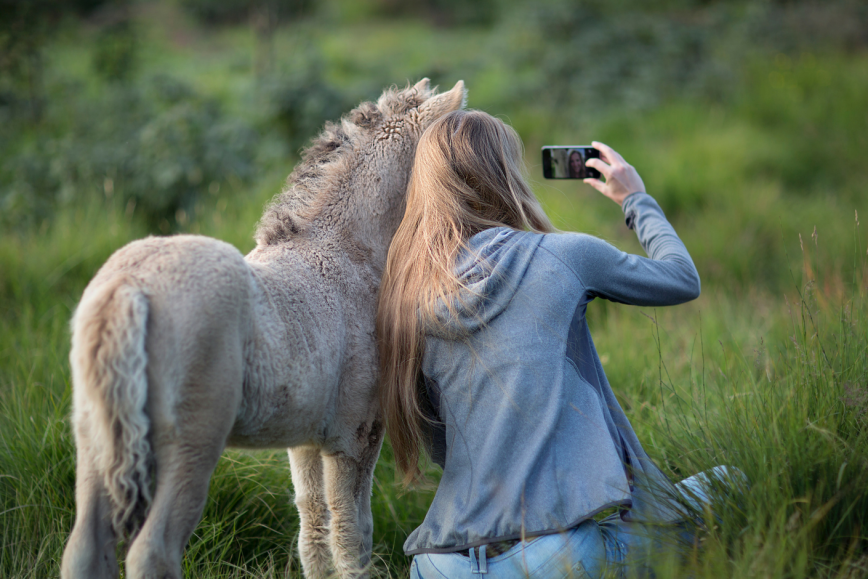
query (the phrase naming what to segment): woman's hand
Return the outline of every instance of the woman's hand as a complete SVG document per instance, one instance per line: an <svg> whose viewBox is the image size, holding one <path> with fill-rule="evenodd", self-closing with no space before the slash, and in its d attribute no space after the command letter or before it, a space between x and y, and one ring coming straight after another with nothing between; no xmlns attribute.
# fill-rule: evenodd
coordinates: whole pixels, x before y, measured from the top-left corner
<svg viewBox="0 0 868 579"><path fill-rule="evenodd" d="M605 144L595 141L591 143L601 154L601 159L590 159L585 162L586 166L597 169L606 179L605 183L598 179L588 178L582 180L621 206L626 197L635 192L645 192L645 186L637 171L623 159L621 155Z"/></svg>

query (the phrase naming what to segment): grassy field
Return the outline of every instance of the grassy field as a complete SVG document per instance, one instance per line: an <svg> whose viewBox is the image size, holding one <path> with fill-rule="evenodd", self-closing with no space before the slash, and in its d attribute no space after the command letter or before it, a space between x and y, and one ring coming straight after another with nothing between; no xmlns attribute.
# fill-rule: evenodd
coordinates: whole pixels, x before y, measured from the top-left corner
<svg viewBox="0 0 868 579"><path fill-rule="evenodd" d="M540 176L538 146L604 140L635 165L694 256L704 287L700 299L669 310L632 308L596 301L589 309L589 322L609 379L648 452L675 480L722 463L740 467L752 482L744 497L718 500L719 520L709 516L697 554L682 565L664 565L659 577L868 578L868 237L858 215L868 220L868 53L862 48L747 53L725 97L675 93L647 106L595 111L573 102L567 112L545 109L524 93L536 68L497 56L510 26L437 27L422 19L375 18L346 11L278 28L273 41L275 76L323 84L349 100L375 97L384 86L428 75L446 87L462 77L469 89L469 106L496 113L516 127L526 142L528 175L557 227L596 234L633 253L642 251L614 205L580 183L545 183ZM183 231L215 236L249 252L256 220L296 161L296 142L279 131L280 118L251 69L257 42L245 25L204 29L167 1L141 8L136 17L139 50L137 76L125 90L155 90L154 74L182 79L191 89L221 104L219 121L239 119L259 132L247 177L205 172L201 196L183 198L168 214L147 214L118 177L99 172L69 181L71 187L42 204L24 205L39 189L3 206L8 215L29 207L15 223L0 222L0 577L39 578L58 576L61 552L74 518L74 448L69 425L70 390L68 321L85 285L113 250L148 234ZM301 577L296 551L297 521L285 452L226 452L213 476L208 504L184 558L185 577ZM46 89L51 105L42 123L0 137L1 178L22 174L16 155L48 145L63 153L67 130L72 148L92 134L75 126L88 98L98 103L121 90L92 73L91 55L99 26L67 25L46 48ZM400 550L405 536L423 519L433 489L399 489L387 443L377 467L374 494L375 576L406 576L409 561ZM320 77L303 76L319 65ZM169 112L178 101L165 96Z"/></svg>

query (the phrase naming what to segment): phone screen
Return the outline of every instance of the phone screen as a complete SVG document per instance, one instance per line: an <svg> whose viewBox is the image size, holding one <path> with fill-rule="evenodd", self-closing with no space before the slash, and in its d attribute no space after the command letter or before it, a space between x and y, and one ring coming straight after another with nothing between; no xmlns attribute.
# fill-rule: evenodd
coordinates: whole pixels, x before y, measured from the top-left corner
<svg viewBox="0 0 868 579"><path fill-rule="evenodd" d="M592 158L600 158L599 150L589 146L543 146L542 151L543 174L546 179L571 179L600 178L599 171L585 165L586 161Z"/></svg>

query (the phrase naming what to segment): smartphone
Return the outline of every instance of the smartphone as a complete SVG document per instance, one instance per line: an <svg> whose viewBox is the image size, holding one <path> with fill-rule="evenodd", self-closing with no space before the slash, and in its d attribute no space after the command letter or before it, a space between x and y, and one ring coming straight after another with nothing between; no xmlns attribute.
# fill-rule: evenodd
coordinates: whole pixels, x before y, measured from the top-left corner
<svg viewBox="0 0 868 579"><path fill-rule="evenodd" d="M543 174L546 179L570 179L601 178L600 171L585 165L586 161L592 158L600 158L600 152L592 146L543 146L542 151Z"/></svg>

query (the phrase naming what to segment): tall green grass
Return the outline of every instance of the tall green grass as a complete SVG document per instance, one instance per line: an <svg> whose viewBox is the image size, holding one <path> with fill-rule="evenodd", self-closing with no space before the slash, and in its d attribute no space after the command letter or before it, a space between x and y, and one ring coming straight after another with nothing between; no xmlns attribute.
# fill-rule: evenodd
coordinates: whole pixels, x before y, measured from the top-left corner
<svg viewBox="0 0 868 579"><path fill-rule="evenodd" d="M868 574L868 531L868 352L868 304L866 300L865 266L858 272L860 288L842 300L816 291L816 279L796 288L785 302L786 311L768 332L785 338L760 339L756 347L746 352L735 344L707 344L700 333L699 351L691 380L672 381L662 358L658 367L659 405L645 423L661 463L669 466L676 478L720 464L738 466L751 482L750 491L736 499L720 496L712 509L724 515L720 521L708 517L700 554L689 565L686 576L721 577L860 577ZM709 367L705 348L721 348L716 362Z"/></svg>
<svg viewBox="0 0 868 579"><path fill-rule="evenodd" d="M593 304L589 321L610 380L647 449L675 480L722 463L739 467L750 478L750 489L735 502L722 494L715 506L722 519L709 518L701 536L701 550L682 567L666 569L665 577L865 577L868 512L868 272L863 245L859 245L843 293L813 275L817 264L827 256L809 239L801 269L795 272L790 290L778 298L768 294L744 300L711 291L694 304L678 309L648 310ZM133 223L79 244L72 242L79 218L93 225L123 223L124 216L111 210L89 208L58 227L27 240L3 239L2 271L12 265L19 274L5 282L5 297L14 297L16 305L3 313L0 351L0 574L4 577L56 577L62 548L73 521L74 451L68 421L70 395L67 323L75 297L89 277L86 264L95 269L113 248L140 234ZM184 565L186 577L300 577L300 567L294 547L298 531L285 452L228 452L221 460L212 480L208 504L187 550ZM408 563L399 550L405 536L424 516L431 490L401 492L395 484L394 464L387 446L377 468L374 494L376 574L387 576L405 576ZM50 283L59 269L67 269L69 286L59 289Z"/></svg>

